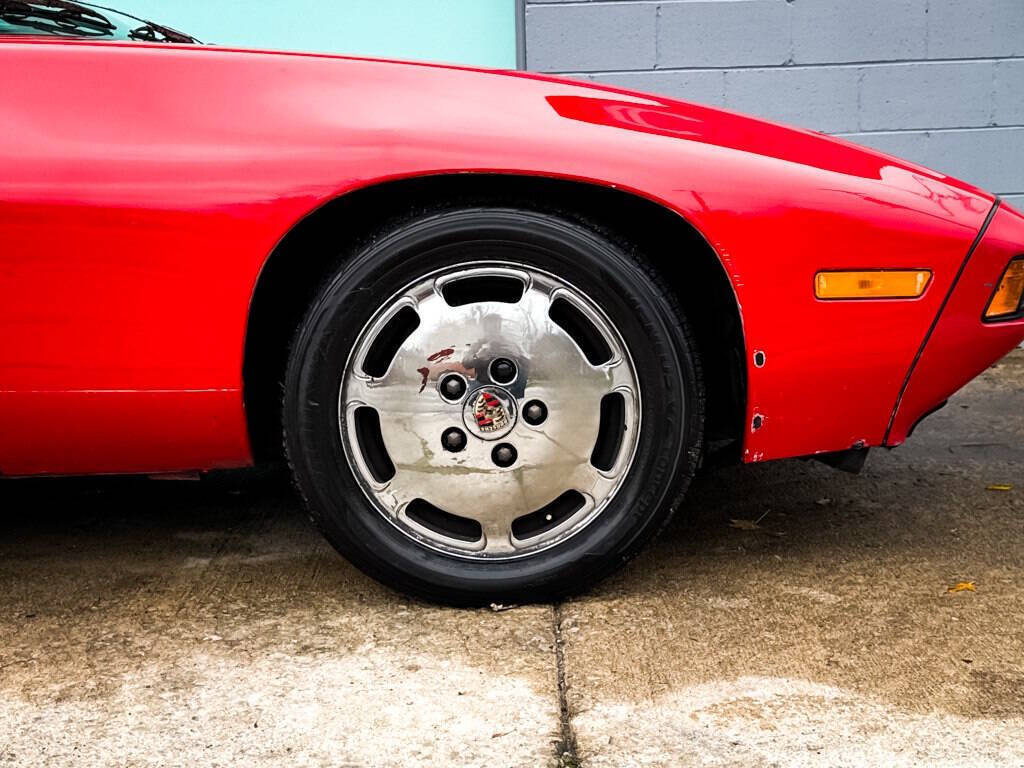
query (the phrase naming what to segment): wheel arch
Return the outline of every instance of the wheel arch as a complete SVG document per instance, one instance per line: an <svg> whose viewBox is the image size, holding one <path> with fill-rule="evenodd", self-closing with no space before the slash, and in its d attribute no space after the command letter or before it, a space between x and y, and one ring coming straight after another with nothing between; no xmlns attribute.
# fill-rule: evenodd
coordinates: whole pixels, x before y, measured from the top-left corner
<svg viewBox="0 0 1024 768"><path fill-rule="evenodd" d="M318 288L348 252L396 216L435 207L438 202L530 207L582 219L641 252L677 299L695 334L708 393L705 435L707 453L713 461L740 461L746 405L746 374L743 327L740 307L718 255L699 231L678 213L641 195L584 181L504 174L446 174L386 181L354 190L328 201L295 224L283 237L265 261L252 294L246 328L243 368L245 410L253 454L258 463L281 458L281 388L291 340ZM682 252L691 256L684 266L676 258Z"/></svg>

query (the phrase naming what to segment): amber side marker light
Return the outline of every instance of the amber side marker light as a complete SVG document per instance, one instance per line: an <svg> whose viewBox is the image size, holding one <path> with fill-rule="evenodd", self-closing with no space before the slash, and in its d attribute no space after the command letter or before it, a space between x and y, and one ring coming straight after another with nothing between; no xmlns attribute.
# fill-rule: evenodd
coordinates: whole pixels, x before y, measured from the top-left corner
<svg viewBox="0 0 1024 768"><path fill-rule="evenodd" d="M1023 311L1022 296L1024 296L1024 257L1020 257L1010 262L1002 277L999 285L985 312L985 320L993 320L1015 315Z"/></svg>
<svg viewBox="0 0 1024 768"><path fill-rule="evenodd" d="M826 271L818 272L815 277L815 294L818 299L832 300L851 299L883 299L916 298L921 296L931 279L931 270L862 270L860 271Z"/></svg>

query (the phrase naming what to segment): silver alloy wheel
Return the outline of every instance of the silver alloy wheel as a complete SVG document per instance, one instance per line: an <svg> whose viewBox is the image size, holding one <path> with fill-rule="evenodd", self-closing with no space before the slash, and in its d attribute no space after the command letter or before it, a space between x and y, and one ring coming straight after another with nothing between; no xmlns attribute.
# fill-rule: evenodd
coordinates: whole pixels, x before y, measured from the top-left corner
<svg viewBox="0 0 1024 768"><path fill-rule="evenodd" d="M509 559L536 553L573 536L602 512L617 492L632 463L640 427L640 394L634 365L622 338L602 311L577 288L552 274L513 263L470 263L434 273L410 285L391 298L361 332L346 365L339 392L339 427L346 457L368 498L383 516L405 534L424 545L449 554L472 559ZM495 360L509 381L493 382Z"/></svg>

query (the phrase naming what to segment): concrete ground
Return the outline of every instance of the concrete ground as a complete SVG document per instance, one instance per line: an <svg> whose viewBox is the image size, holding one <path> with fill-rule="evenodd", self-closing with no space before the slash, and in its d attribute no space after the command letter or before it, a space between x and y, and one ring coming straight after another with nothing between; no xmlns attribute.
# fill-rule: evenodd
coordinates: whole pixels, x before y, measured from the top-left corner
<svg viewBox="0 0 1024 768"><path fill-rule="evenodd" d="M711 472L697 482L680 516L655 546L593 592L562 604L467 612L432 606L394 594L361 575L330 551L277 480L246 477L190 483L133 479L0 482L0 765L133 765L532 766L583 766L1024 765L1024 353L1019 351L971 385L896 452L874 451L860 477L797 461ZM976 591L947 592L958 582L973 582Z"/></svg>

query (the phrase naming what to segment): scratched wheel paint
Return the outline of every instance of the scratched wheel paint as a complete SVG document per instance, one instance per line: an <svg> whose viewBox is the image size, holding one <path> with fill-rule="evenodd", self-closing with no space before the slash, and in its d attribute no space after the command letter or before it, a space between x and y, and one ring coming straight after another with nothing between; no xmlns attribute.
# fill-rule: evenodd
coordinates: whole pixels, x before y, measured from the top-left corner
<svg viewBox="0 0 1024 768"><path fill-rule="evenodd" d="M539 212L491 207L432 211L394 223L339 268L318 296L296 338L285 385L286 445L299 485L319 526L339 550L371 575L404 590L455 603L534 600L581 590L626 560L663 525L696 468L703 415L703 392L683 319L626 245L607 239L586 224Z"/></svg>

